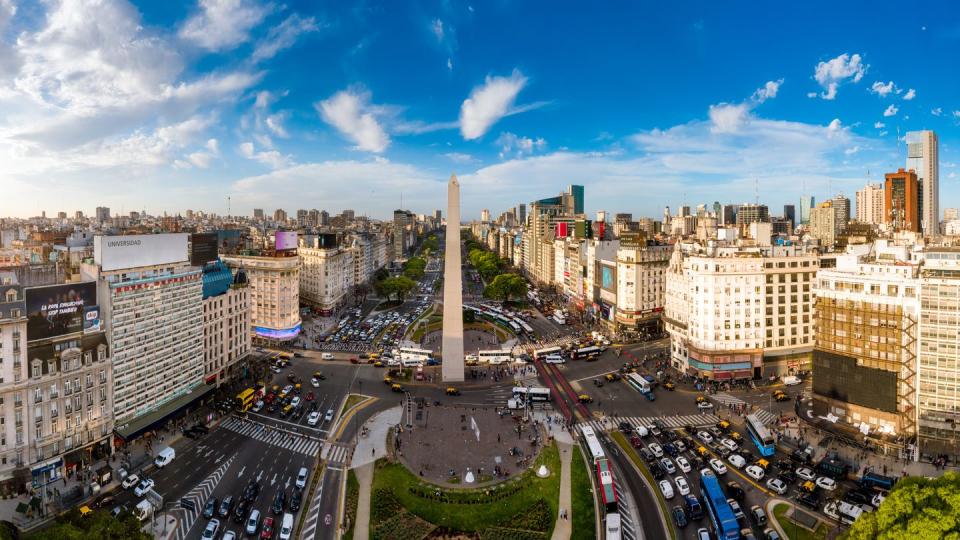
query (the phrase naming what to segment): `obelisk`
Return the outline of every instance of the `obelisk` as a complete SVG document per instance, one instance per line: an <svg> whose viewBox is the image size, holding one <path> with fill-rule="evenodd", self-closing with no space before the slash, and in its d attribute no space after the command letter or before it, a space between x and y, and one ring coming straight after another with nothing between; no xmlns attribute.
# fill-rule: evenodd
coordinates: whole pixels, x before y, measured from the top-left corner
<svg viewBox="0 0 960 540"><path fill-rule="evenodd" d="M448 200L446 224L443 296L444 302L442 336L442 376L444 382L456 382L464 380L464 344L461 254L460 239L460 187L455 175L451 175L448 185Z"/></svg>

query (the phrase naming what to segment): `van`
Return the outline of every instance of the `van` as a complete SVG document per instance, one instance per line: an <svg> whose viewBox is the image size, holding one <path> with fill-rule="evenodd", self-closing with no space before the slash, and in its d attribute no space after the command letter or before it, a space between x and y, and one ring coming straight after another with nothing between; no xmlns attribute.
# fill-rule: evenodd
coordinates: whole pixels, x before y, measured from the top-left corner
<svg viewBox="0 0 960 540"><path fill-rule="evenodd" d="M802 383L800 378L795 376L783 376L783 383L787 386L797 385Z"/></svg>
<svg viewBox="0 0 960 540"><path fill-rule="evenodd" d="M145 499L139 502L135 508L134 513L141 522L143 522L150 518L153 514L153 507L150 502Z"/></svg>
<svg viewBox="0 0 960 540"><path fill-rule="evenodd" d="M289 513L285 513L283 517L279 535L279 540L289 540L292 538L293 524L293 515Z"/></svg>
<svg viewBox="0 0 960 540"><path fill-rule="evenodd" d="M157 468L162 468L172 462L175 457L175 450L171 447L166 447L158 453L154 463Z"/></svg>
<svg viewBox="0 0 960 540"><path fill-rule="evenodd" d="M333 360L334 358L333 354L331 353L322 353L321 358L323 360Z"/></svg>
<svg viewBox="0 0 960 540"><path fill-rule="evenodd" d="M545 363L550 364L562 364L566 362L563 357L559 355L548 355L545 359Z"/></svg>

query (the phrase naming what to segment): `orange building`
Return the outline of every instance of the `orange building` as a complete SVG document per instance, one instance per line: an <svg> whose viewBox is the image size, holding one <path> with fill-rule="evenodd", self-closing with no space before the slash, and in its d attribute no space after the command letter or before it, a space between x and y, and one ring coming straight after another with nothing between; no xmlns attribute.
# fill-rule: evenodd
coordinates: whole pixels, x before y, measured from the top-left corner
<svg viewBox="0 0 960 540"><path fill-rule="evenodd" d="M885 174L884 199L884 221L898 231L908 231L921 232L921 215L919 205L919 185L916 173L912 170L907 171L901 168L895 173L889 173Z"/></svg>

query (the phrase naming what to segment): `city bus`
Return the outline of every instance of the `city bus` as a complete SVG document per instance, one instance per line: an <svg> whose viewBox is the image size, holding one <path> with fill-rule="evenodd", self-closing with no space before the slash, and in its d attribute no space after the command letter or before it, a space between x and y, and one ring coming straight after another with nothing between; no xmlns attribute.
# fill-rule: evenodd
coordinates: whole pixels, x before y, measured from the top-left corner
<svg viewBox="0 0 960 540"><path fill-rule="evenodd" d="M774 455L776 447L775 441L770 432L756 414L749 414L746 418L746 425L749 436L757 448L761 455L766 457Z"/></svg>
<svg viewBox="0 0 960 540"><path fill-rule="evenodd" d="M238 412L245 413L252 407L256 397L256 392L253 388L249 388L239 393L236 397L236 409Z"/></svg>
<svg viewBox="0 0 960 540"><path fill-rule="evenodd" d="M430 350L411 348L400 348L394 351L394 358L399 359L403 367L416 367L422 365L431 359L433 352Z"/></svg>
<svg viewBox="0 0 960 540"><path fill-rule="evenodd" d="M511 361L511 355L509 350L487 350L487 351L478 351L478 360L482 363L488 363L492 365L497 365Z"/></svg>
<svg viewBox="0 0 960 540"><path fill-rule="evenodd" d="M721 488L718 480L713 472L705 469L701 473L700 481L701 491L705 501L706 509L717 538L723 540L738 540L740 536L740 527L731 507Z"/></svg>
<svg viewBox="0 0 960 540"><path fill-rule="evenodd" d="M528 323L519 318L515 319L522 329L525 334L529 337L533 337L533 330Z"/></svg>
<svg viewBox="0 0 960 540"><path fill-rule="evenodd" d="M573 360L579 360L584 359L590 361L597 360L602 352L600 348L595 346L591 346L583 348L575 350L572 356Z"/></svg>
<svg viewBox="0 0 960 540"><path fill-rule="evenodd" d="M581 433L582 433L592 460L595 462L598 460L605 458L605 454L595 432L591 426L586 425L581 428Z"/></svg>
<svg viewBox="0 0 960 540"><path fill-rule="evenodd" d="M607 513L605 521L605 540L621 540L621 517L619 513L613 512L615 513Z"/></svg>
<svg viewBox="0 0 960 540"><path fill-rule="evenodd" d="M641 393L646 394L651 392L651 383L645 379L640 375L636 373L628 373L626 379L629 385Z"/></svg>
<svg viewBox="0 0 960 540"><path fill-rule="evenodd" d="M534 353L534 358L538 358L537 359L545 357L549 355L558 355L562 352L562 348L558 346L535 350Z"/></svg>
<svg viewBox="0 0 960 540"><path fill-rule="evenodd" d="M607 458L596 459L595 466L601 501L606 512L614 512L618 510L618 503L613 478Z"/></svg>
<svg viewBox="0 0 960 540"><path fill-rule="evenodd" d="M514 387L512 391L513 397L518 399L522 398L529 402L545 402L550 401L550 388L524 387Z"/></svg>
<svg viewBox="0 0 960 540"><path fill-rule="evenodd" d="M508 321L508 322L510 326L515 333L516 334L520 334L521 332L521 327L515 321L511 320Z"/></svg>

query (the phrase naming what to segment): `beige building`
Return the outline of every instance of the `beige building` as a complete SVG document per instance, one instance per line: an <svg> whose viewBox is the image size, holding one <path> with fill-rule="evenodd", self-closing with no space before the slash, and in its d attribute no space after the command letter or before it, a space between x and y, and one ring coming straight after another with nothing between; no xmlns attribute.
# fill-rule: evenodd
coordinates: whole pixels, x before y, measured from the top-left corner
<svg viewBox="0 0 960 540"><path fill-rule="evenodd" d="M648 242L644 233L636 232L621 235L616 255L616 295L617 301L615 318L618 325L632 330L645 329L652 332L658 330L660 317L665 301L667 268L673 251L673 245L657 245L652 242ZM608 276L601 275L601 287Z"/></svg>
<svg viewBox="0 0 960 540"><path fill-rule="evenodd" d="M244 269L250 288L251 323L254 340L277 341L288 341L293 339L300 333L301 323L299 307L300 273L300 257L295 252L276 256L234 255L223 256L222 260L232 269Z"/></svg>
<svg viewBox="0 0 960 540"><path fill-rule="evenodd" d="M226 290L203 299L204 355L204 383L219 386L236 373L238 366L251 352L252 335L251 328L250 288L247 282L245 272L240 271Z"/></svg>
<svg viewBox="0 0 960 540"><path fill-rule="evenodd" d="M880 225L885 222L884 213L884 187L879 184L872 184L868 183L864 188L856 192L856 218L858 222L874 225Z"/></svg>
<svg viewBox="0 0 960 540"><path fill-rule="evenodd" d="M301 265L299 277L300 299L303 303L310 305L324 314L330 314L343 302L349 298L355 282L354 254L353 250L340 246L336 235L329 234L313 239L306 237L299 250Z"/></svg>
<svg viewBox="0 0 960 540"><path fill-rule="evenodd" d="M840 232L837 213L835 209L832 201L827 201L818 205L810 210L810 216L809 229L811 236L819 240L825 246L830 247L835 244L838 233Z"/></svg>

